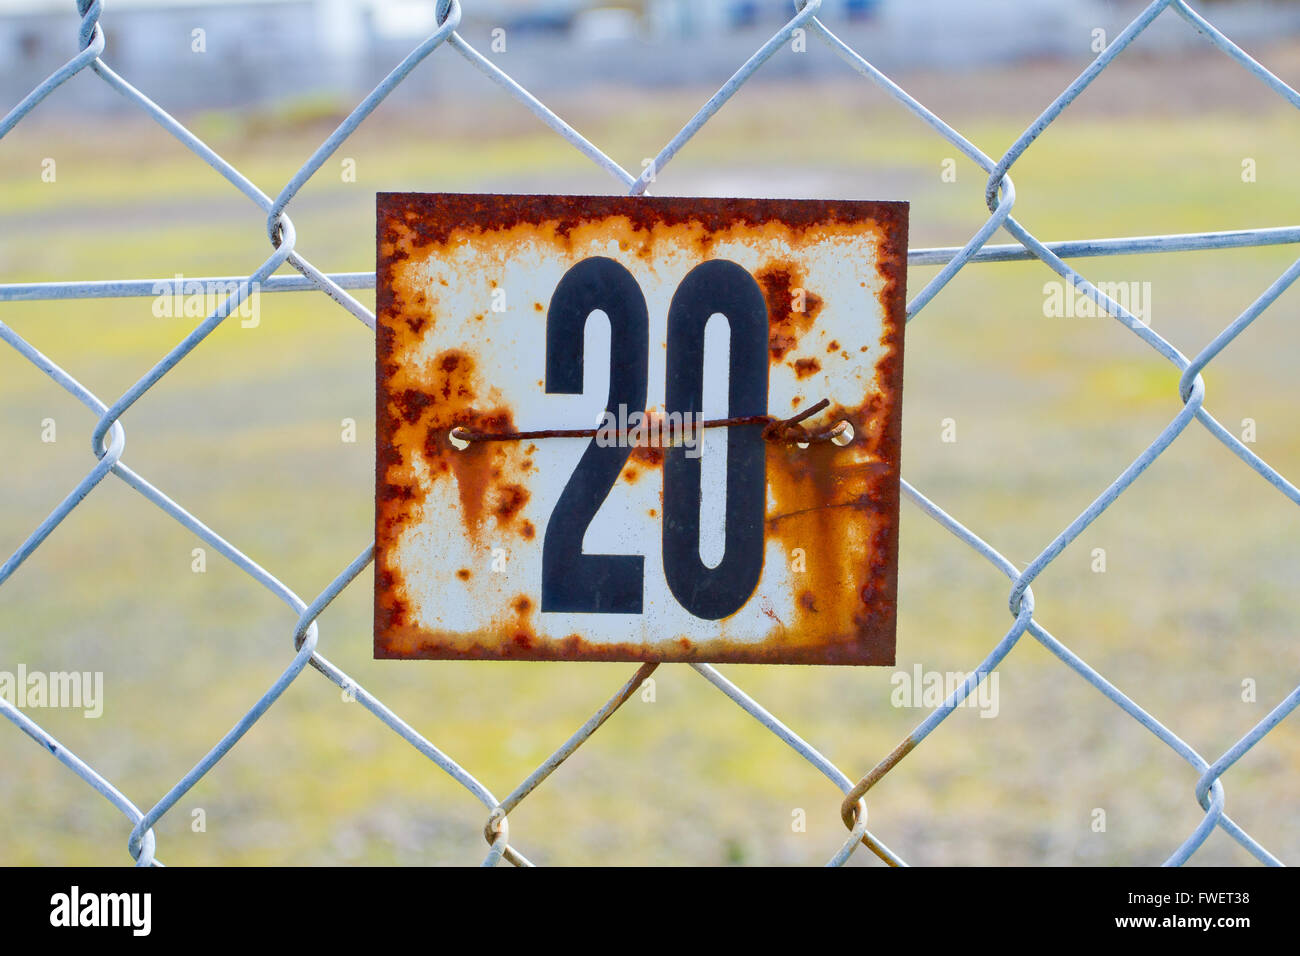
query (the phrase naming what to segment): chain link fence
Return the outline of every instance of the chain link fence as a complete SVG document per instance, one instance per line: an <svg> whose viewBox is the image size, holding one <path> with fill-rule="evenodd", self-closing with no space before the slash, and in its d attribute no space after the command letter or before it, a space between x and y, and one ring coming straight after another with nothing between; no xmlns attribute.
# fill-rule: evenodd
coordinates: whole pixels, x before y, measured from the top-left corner
<svg viewBox="0 0 1300 956"><path fill-rule="evenodd" d="M1255 61L1184 0L1156 0L1143 10L1041 114L1002 157L992 159L835 35L817 17L820 0L799 2L794 16L744 63L637 176L621 167L456 33L462 10L457 0L440 0L436 28L369 94L274 196L269 195L100 59L111 24L99 0L78 0L80 52L38 86L0 121L1 139L72 76L88 70L146 114L265 212L271 254L251 276L200 281L233 283L234 292L126 392L108 402L87 389L3 322L0 338L97 416L90 435L95 465L0 567L0 587L108 475L122 481L213 548L297 613L290 658L282 673L229 732L153 806L143 811L83 758L69 750L13 703L0 696L0 713L120 811L132 825L126 847L137 865L160 865L153 827L221 760L309 666L355 698L365 709L466 789L485 809L486 863L531 864L510 836L509 814L632 696L658 665L643 664L590 719L503 799L497 796L432 742L318 652L317 617L370 565L374 542L367 544L322 593L307 601L125 463L124 413L193 351L255 291L320 290L373 332L376 318L347 291L373 287L374 273L325 274L298 252L289 206L302 188L396 86L432 54L462 56L633 195L644 193L652 179L762 65L795 42L821 41L852 69L876 85L989 174L984 194L990 217L961 248L911 249L908 264L942 268L908 303L909 322L940 294L961 269L979 263L1035 258L1178 369L1182 408L1137 458L1021 571L956 517L904 480L905 497L1009 578L1011 626L959 688L871 770L856 781L712 666L689 665L830 780L843 794L839 809L848 834L828 860L838 866L863 846L890 865L905 865L904 851L888 845L889 820L868 829L868 792L933 732L1028 635L1159 739L1199 774L1193 793L1205 815L1167 859L1172 866L1186 862L1218 827L1264 864L1281 862L1225 813L1224 774L1300 704L1299 686L1223 753L1211 760L1201 755L1052 635L1036 617L1032 583L1054 559L1126 491L1195 421L1280 493L1300 505L1300 490L1246 447L1207 412L1202 372L1300 276L1299 260L1194 357L1188 357L1066 263L1074 258L1300 243L1300 227L1042 243L1012 216L1017 197L1010 173L1017 161L1088 86L1159 17L1179 17L1279 96L1300 109L1300 94ZM0 284L0 301L155 295L155 281ZM999 229L1016 242L990 245ZM276 275L286 263L301 275Z"/></svg>

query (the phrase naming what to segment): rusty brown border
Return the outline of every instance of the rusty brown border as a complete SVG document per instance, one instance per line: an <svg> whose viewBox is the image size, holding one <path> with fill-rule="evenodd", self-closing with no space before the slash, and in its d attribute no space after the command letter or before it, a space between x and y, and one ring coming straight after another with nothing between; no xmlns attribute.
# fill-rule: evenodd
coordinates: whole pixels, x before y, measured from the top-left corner
<svg viewBox="0 0 1300 956"><path fill-rule="evenodd" d="M374 659L573 660L627 662L760 663L890 665L895 664L903 366L906 318L906 263L909 203L889 201L485 194L379 193L376 198L376 543L374 601ZM775 221L797 230L874 221L882 230L878 269L886 284L880 300L892 334L886 338L892 352L876 366L893 388L876 453L888 470L888 479L872 486L877 507L890 515L882 541L873 541L872 579L882 584L870 598L870 622L852 643L783 648L772 644L732 645L734 652L708 653L682 640L671 652L637 643L591 644L577 636L539 646L520 645L504 634L495 647L478 646L466 652L424 642L418 655L392 653L381 637L392 629L407 627L393 610L382 606L380 596L394 587L394 571L384 565L381 503L387 468L393 459L392 440L395 424L383 391L385 368L392 351L392 332L386 322L401 314L393 295L392 270L407 254L383 255L385 244L393 245L394 236L385 231L385 223L398 216L420 245L443 243L457 230L499 231L523 224L552 223L561 238L576 226L607 216L627 216L635 227L698 225L707 233L720 232L739 223L755 228Z"/></svg>

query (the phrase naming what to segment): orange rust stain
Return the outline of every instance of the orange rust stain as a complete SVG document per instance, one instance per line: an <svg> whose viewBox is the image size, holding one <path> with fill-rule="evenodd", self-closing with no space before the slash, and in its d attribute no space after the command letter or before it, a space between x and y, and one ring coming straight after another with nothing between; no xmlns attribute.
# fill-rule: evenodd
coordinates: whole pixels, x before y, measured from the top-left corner
<svg viewBox="0 0 1300 956"><path fill-rule="evenodd" d="M898 503L889 463L875 458L890 449L880 439L886 433L897 436L888 423L894 409L878 395L871 395L862 405L850 408L836 404L816 417L815 422L847 420L854 426L855 440L845 447L820 442L805 449L768 447L766 468L769 506L766 524L766 540L780 542L787 553L798 547L804 551L804 571L791 573L792 584L799 588L791 620L781 622L784 645L822 644L831 660L837 648L850 655L855 642L890 628L895 569L892 560L896 531L892 518Z"/></svg>
<svg viewBox="0 0 1300 956"><path fill-rule="evenodd" d="M484 660L530 660L655 661L832 664L862 663L863 644L860 635L830 635L821 644L788 640L797 636L793 629L786 629L777 618L773 625L783 639L754 644L723 639L696 641L680 636L657 646L634 642L592 643L575 633L554 639L529 627L494 627L467 634L425 629L409 626L393 626L374 648L377 659L422 658ZM874 663L889 663L878 659Z"/></svg>
<svg viewBox="0 0 1300 956"><path fill-rule="evenodd" d="M765 601L760 605L760 612L774 622L780 629L784 637L785 626L769 602Z"/></svg>
<svg viewBox="0 0 1300 956"><path fill-rule="evenodd" d="M810 358L797 359L793 364L796 375L800 380L812 376L821 370L821 363L815 358Z"/></svg>
<svg viewBox="0 0 1300 956"><path fill-rule="evenodd" d="M795 247L814 238L842 235L861 236L865 229L882 238L899 212L881 205L864 217L864 203L830 201L778 204L770 201L738 199L702 200L690 198L627 202L626 197L437 195L385 194L380 196L380 241L408 254L428 246L444 250L489 233L494 244L507 245L524 233L567 250L597 234L629 251L634 245L640 255L663 241L681 248L688 244L706 256L716 243L740 240L782 240Z"/></svg>
<svg viewBox="0 0 1300 956"><path fill-rule="evenodd" d="M833 339L828 345L826 350L829 355L841 349L840 345L837 340Z"/></svg>
<svg viewBox="0 0 1300 956"><path fill-rule="evenodd" d="M532 540L536 534L536 529L532 522L525 520L521 522L520 529L521 536L527 540Z"/></svg>
<svg viewBox="0 0 1300 956"><path fill-rule="evenodd" d="M431 462L439 460L448 465L455 478L465 530L473 535L481 529L489 510L496 515L500 525L503 507L509 509L512 505L512 498L508 493L503 501L494 481L501 471L497 462L507 454L497 442L473 442L461 451L450 445L447 428L434 426L429 430L425 443L425 458ZM513 430L513 420L507 409L495 413L476 417L472 426L486 430Z"/></svg>
<svg viewBox="0 0 1300 956"><path fill-rule="evenodd" d="M473 535L490 513L499 528L512 523L529 499L529 492L521 485L502 481L502 475L511 470L512 449L499 442L472 442L463 451L450 443L449 431L457 425L484 431L514 430L513 415L507 407L478 410L480 388L474 356L456 349L440 352L424 366L421 389L406 389L397 394L395 404L403 424L423 427L423 441L418 443L432 475L449 474L455 479L465 528ZM396 442L407 448L412 437L397 436Z"/></svg>
<svg viewBox="0 0 1300 956"><path fill-rule="evenodd" d="M530 494L526 488L517 484L506 484L498 487L497 501L493 511L499 525L505 525L515 517L530 498Z"/></svg>
<svg viewBox="0 0 1300 956"><path fill-rule="evenodd" d="M511 633L512 644L521 650L528 651L534 648L542 639L536 633L531 620L534 607L532 599L527 594L519 594L510 601L510 607L516 617L510 621L501 621L498 625L501 631Z"/></svg>
<svg viewBox="0 0 1300 956"><path fill-rule="evenodd" d="M456 573L458 578L463 581L468 581L471 576L471 571L467 568L461 568Z"/></svg>
<svg viewBox="0 0 1300 956"><path fill-rule="evenodd" d="M473 537L482 532L485 519L494 518L498 527L515 522L528 498L522 486L501 482L500 475L516 473L520 452L506 443L474 442L461 451L449 442L449 431L458 425L481 430L508 430L514 427L512 414L481 381L473 354L457 349L444 350L427 360L414 358L427 329L403 320L415 298L411 293L414 280L394 269L389 288L382 298L377 360L379 374L388 380L387 400L379 406L376 465L376 533L380 541L393 542L418 518L432 486L454 479L464 528ZM406 619L408 611L403 570L381 556L376 568L376 626L400 626ZM463 581L469 578L468 568L456 575Z"/></svg>
<svg viewBox="0 0 1300 956"><path fill-rule="evenodd" d="M798 264L788 260L774 260L757 270L755 276L764 294L769 314L769 351L773 360L781 360L813 326L823 306L823 299L805 287L803 272ZM802 310L795 308L801 304ZM801 295L802 303L797 301Z"/></svg>
<svg viewBox="0 0 1300 956"><path fill-rule="evenodd" d="M656 446L640 445L632 447L629 451L629 459L640 463L647 467L654 468L662 466L664 455L664 449Z"/></svg>

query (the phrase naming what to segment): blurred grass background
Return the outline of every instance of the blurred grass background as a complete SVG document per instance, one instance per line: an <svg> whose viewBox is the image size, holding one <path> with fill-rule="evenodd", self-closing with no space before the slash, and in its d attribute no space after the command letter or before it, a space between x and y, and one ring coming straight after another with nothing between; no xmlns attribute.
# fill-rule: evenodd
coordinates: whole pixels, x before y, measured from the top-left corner
<svg viewBox="0 0 1300 956"><path fill-rule="evenodd" d="M1039 622L1212 761L1300 681L1296 636L1297 520L1288 502L1194 423L1129 491L1034 582ZM206 574L190 571L195 537L110 476L0 590L0 670L103 670L106 702L102 719L49 709L31 715L144 808L153 805L255 701L292 656L293 613L209 548ZM903 476L1023 568L1177 415L1177 372L1114 320L1043 317L1044 283L1056 277L1038 262L970 266L907 328ZM264 294L257 329L228 321L125 415L126 462L309 601L356 555L373 533L373 336L323 294ZM962 708L869 794L872 831L910 862L922 864L1158 864L1199 822L1193 769L1026 636L1001 667L998 717ZM512 842L542 863L785 864L823 862L842 841L838 792L817 772L686 666L658 670L654 703L634 697L510 817ZM1017 218L1044 241L1295 224L1300 129L1283 103L1222 56L1148 58L1124 56L1016 164ZM484 809L461 787L310 669L157 828L159 858L170 864L471 863L482 857ZM147 119L126 116L67 125L36 113L0 144L0 275L4 282L249 274L269 254L262 213ZM659 175L656 194L909 199L913 247L963 244L985 219L983 173L881 93L846 73L845 82L806 87L750 83ZM327 272L373 269L373 203L376 190L615 193L618 185L505 97L457 106L452 96L417 113L380 108L290 205L300 251ZM634 665L371 661L370 570L322 615L319 650L502 797L631 676ZM971 671L1008 629L1008 581L909 503L902 504L898 670ZM11 552L87 471L92 415L12 351L0 348L0 551ZM0 863L121 864L129 827L116 811L14 728L0 728ZM723 672L856 779L926 715L890 704L892 668L726 667ZM109 403L187 333L196 320L154 318L149 299L5 304L2 319ZM1290 265L1293 247L1076 261L1092 281L1151 281L1153 327L1191 356ZM1296 292L1292 289L1206 370L1207 408L1232 431L1255 419L1256 451L1286 475L1299 475ZM914 75L902 83L991 155L999 156L1087 59L957 75ZM273 195L350 107L308 99L267 111L184 116L191 128ZM1225 777L1228 814L1283 860L1300 857L1300 738L1293 720L1278 727ZM640 169L712 91L600 91L548 103L628 169ZM1217 831L1193 863L1241 864L1251 857ZM1300 78L1300 45L1278 45L1260 58L1292 84ZM1191 74L1214 96L1189 95L1182 79ZM1107 550L1107 573L1090 571L1095 547ZM957 442L939 440L943 419L956 419ZM57 442L41 442L42 419L57 421ZM57 182L41 182L43 158L56 159ZM912 268L912 295L937 271ZM341 441L342 419L356 419L357 442ZM945 158L957 157L957 182L941 180ZM1241 181L1244 157L1256 160L1257 182ZM342 182L341 160L355 160L358 181ZM1242 701L1245 679L1257 682L1257 703ZM1106 832L1093 832L1093 809L1106 810ZM807 832L791 829L795 809L807 811Z"/></svg>

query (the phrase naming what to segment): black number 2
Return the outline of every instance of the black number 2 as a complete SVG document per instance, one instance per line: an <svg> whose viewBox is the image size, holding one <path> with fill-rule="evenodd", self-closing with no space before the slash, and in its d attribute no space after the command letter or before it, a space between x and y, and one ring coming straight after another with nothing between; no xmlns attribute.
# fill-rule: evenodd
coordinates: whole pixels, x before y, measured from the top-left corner
<svg viewBox="0 0 1300 956"><path fill-rule="evenodd" d="M675 599L694 616L710 620L726 617L745 605L757 585L763 562L765 495L765 445L759 425L728 428L724 558L711 569L699 557L701 462L679 445L665 451L662 555L666 579ZM692 269L675 292L668 315L666 407L691 423L702 408L705 325L713 314L725 315L730 327L728 417L765 415L767 403L767 308L761 289L748 271L728 260L712 260ZM644 297L631 272L611 258L594 257L574 265L557 286L546 318L546 392L572 394L582 392L585 323L594 310L604 311L611 323L610 388L606 408L617 416L620 403L631 411L645 408L648 371L648 314ZM587 528L610 492L631 451L630 447L601 447L592 439L557 501L543 541L541 611L641 614L643 605L644 558L639 555L583 554L581 544Z"/></svg>

